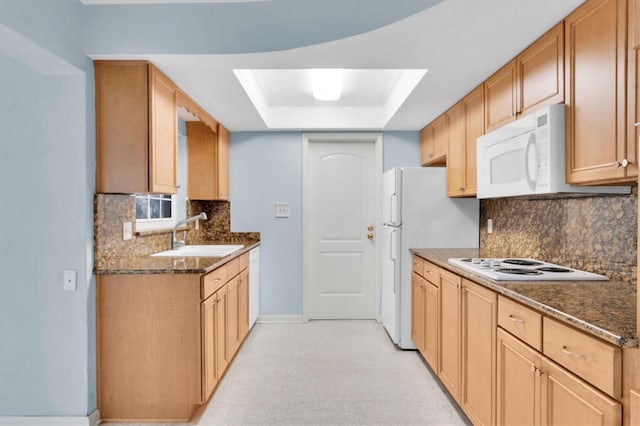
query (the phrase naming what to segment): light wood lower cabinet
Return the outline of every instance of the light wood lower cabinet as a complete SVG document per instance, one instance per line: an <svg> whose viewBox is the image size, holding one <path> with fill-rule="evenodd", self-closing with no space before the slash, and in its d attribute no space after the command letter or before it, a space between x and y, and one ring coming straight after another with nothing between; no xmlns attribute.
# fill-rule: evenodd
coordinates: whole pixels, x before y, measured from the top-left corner
<svg viewBox="0 0 640 426"><path fill-rule="evenodd" d="M475 425L490 425L495 424L494 404L495 398L496 339L497 319L497 293L463 278L462 283L462 324L461 328L462 350L461 392L460 401L461 406L467 415Z"/></svg>
<svg viewBox="0 0 640 426"><path fill-rule="evenodd" d="M461 344L460 325L460 321L461 287L462 281L460 277L445 270L441 270L439 286L440 292L440 328L438 376L442 382L456 401L460 402L460 348Z"/></svg>
<svg viewBox="0 0 640 426"><path fill-rule="evenodd" d="M247 259L237 259L202 277L196 274L118 274L97 276L97 350L98 372L98 406L103 421L188 421L202 403L206 402L216 387L248 332L248 253L244 253Z"/></svg>
<svg viewBox="0 0 640 426"><path fill-rule="evenodd" d="M484 286L463 278L446 269L436 268L430 262L414 259L412 282L412 336L423 357L436 372L440 380L474 425L622 425L622 401L626 401L621 385L623 375L621 349L548 317L532 308L520 304ZM437 286L427 279L426 275L437 277ZM500 327L509 327L509 332Z"/></svg>
<svg viewBox="0 0 640 426"><path fill-rule="evenodd" d="M497 424L505 426L512 425L540 425L540 414L541 358L539 353L501 329L497 329L497 391L496 398Z"/></svg>

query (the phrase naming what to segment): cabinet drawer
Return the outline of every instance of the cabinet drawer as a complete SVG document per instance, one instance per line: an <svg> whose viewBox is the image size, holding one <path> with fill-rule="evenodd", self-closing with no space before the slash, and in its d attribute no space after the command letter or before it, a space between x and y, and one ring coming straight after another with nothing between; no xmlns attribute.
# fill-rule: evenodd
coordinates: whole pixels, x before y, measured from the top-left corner
<svg viewBox="0 0 640 426"><path fill-rule="evenodd" d="M227 279L230 279L236 276L240 271L240 258L235 258L226 264L227 272Z"/></svg>
<svg viewBox="0 0 640 426"><path fill-rule="evenodd" d="M412 265L412 271L416 273L421 276L423 276L424 272L424 261L420 258L416 256L413 256Z"/></svg>
<svg viewBox="0 0 640 426"><path fill-rule="evenodd" d="M202 278L202 293L201 295L203 300L207 298L221 287L227 282L227 265L223 265L207 274Z"/></svg>
<svg viewBox="0 0 640 426"><path fill-rule="evenodd" d="M561 365L615 398L619 398L621 394L621 348L611 345L596 338L587 335L571 327L554 320L545 317L543 321L543 353Z"/></svg>
<svg viewBox="0 0 640 426"><path fill-rule="evenodd" d="M433 264L424 260L423 265L423 275L426 279L437 287L439 283L439 269Z"/></svg>
<svg viewBox="0 0 640 426"><path fill-rule="evenodd" d="M239 270L241 271L247 268L249 264L249 253L246 253L239 257Z"/></svg>
<svg viewBox="0 0 640 426"><path fill-rule="evenodd" d="M535 311L505 297L499 295L498 302L498 325L505 330L509 332L537 350L542 351L542 315Z"/></svg>

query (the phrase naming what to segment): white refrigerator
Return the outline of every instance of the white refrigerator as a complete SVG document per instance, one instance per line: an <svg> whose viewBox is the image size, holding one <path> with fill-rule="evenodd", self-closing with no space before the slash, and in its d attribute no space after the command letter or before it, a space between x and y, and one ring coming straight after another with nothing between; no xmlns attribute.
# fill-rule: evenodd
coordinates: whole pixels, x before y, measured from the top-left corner
<svg viewBox="0 0 640 426"><path fill-rule="evenodd" d="M381 319L389 335L395 344L404 349L415 349L411 336L411 282L412 264L410 248L477 248L479 243L479 201L475 198L448 198L446 194L446 169L438 167L402 167L389 170L383 174L382 217L382 244Z"/></svg>

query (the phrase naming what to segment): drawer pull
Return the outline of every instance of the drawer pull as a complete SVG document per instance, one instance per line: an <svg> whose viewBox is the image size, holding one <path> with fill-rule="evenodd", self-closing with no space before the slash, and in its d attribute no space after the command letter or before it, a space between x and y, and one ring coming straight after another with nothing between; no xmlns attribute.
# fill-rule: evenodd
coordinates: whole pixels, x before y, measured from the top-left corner
<svg viewBox="0 0 640 426"><path fill-rule="evenodd" d="M573 357L578 358L584 358L584 355L582 354L576 353L568 350L567 346L563 346L561 350L566 354Z"/></svg>
<svg viewBox="0 0 640 426"><path fill-rule="evenodd" d="M517 323L525 323L525 320L520 319L511 314L510 313L509 318L510 320Z"/></svg>
<svg viewBox="0 0 640 426"><path fill-rule="evenodd" d="M212 281L217 282L221 281L221 278L216 278Z"/></svg>

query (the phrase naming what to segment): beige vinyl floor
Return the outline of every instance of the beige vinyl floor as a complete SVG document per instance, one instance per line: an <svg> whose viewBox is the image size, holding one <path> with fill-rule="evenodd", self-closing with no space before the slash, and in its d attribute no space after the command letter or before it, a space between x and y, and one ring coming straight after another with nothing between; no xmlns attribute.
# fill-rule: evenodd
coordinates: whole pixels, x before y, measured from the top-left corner
<svg viewBox="0 0 640 426"><path fill-rule="evenodd" d="M469 422L452 403L430 372L417 352L400 350L392 344L381 323L373 321L311 321L307 323L283 324L256 324L248 336L231 366L206 407L192 420L191 425L465 425Z"/></svg>

